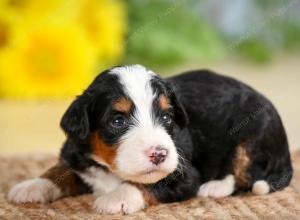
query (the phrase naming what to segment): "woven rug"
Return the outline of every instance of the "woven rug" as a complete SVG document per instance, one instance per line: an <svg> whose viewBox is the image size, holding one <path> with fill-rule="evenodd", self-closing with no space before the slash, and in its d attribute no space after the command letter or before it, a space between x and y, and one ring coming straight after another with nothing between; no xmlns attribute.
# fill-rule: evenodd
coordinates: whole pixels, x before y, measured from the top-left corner
<svg viewBox="0 0 300 220"><path fill-rule="evenodd" d="M67 198L59 200L49 204L30 204L16 205L8 203L6 199L7 192L12 185L27 178L36 177L56 162L55 156L4 157L0 156L0 219L20 219L24 220L29 219L57 219L61 220L68 219L99 219L103 220L110 219L131 219L148 220L155 219L159 220L186 219L207 219L211 220L216 219L224 220L231 219L279 219L290 219L300 220L300 214L300 151L294 158L294 168L296 174L291 186L282 191L263 196L243 195L219 199L201 198L196 198L180 203L164 204L156 206L150 207L144 211L142 211L129 215L102 215L95 213L91 206L95 198L91 195L84 195L72 198Z"/></svg>

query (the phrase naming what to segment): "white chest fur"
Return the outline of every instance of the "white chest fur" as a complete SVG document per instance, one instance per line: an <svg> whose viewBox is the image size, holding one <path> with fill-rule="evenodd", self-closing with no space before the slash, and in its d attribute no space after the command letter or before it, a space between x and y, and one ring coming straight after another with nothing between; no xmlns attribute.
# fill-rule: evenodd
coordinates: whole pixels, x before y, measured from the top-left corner
<svg viewBox="0 0 300 220"><path fill-rule="evenodd" d="M92 187L94 195L99 196L110 192L116 189L121 183L121 179L120 179L111 173L105 171L100 168L93 167L89 167L84 173L78 173L85 183Z"/></svg>

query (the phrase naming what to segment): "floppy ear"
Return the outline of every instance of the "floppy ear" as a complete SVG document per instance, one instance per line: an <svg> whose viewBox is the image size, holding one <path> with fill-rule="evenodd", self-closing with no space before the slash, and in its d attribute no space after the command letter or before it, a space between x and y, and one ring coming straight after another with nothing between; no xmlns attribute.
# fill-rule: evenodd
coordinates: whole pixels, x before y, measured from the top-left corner
<svg viewBox="0 0 300 220"><path fill-rule="evenodd" d="M89 105L88 100L84 99L83 95L78 97L77 98L73 103L72 103L63 116L60 123L61 128L67 133L67 135L75 139L80 141L84 141L88 136L90 132L90 127L88 111L88 107Z"/></svg>
<svg viewBox="0 0 300 220"><path fill-rule="evenodd" d="M167 85L169 96L171 103L174 108L175 118L175 122L182 128L188 124L189 122L189 120L186 112L182 104L176 94L176 90L175 90L174 86L169 83L167 83Z"/></svg>

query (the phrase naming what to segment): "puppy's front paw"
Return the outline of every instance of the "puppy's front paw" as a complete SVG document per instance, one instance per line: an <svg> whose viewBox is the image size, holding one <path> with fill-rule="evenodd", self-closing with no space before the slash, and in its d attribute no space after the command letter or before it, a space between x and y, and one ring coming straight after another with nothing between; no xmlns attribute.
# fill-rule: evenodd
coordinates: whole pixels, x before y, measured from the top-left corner
<svg viewBox="0 0 300 220"><path fill-rule="evenodd" d="M50 180L42 178L37 178L29 180L28 180L15 185L10 191L8 195L8 199L12 202L18 203L33 202L40 203L44 203L52 201L60 197L61 195L61 190L53 183Z"/></svg>
<svg viewBox="0 0 300 220"><path fill-rule="evenodd" d="M144 208L145 207L145 203L142 192L139 189L132 185L128 184L123 184L116 189L116 190L106 194L97 198L94 204L94 208L100 213L107 214L117 214L115 213L129 214L140 210Z"/></svg>
<svg viewBox="0 0 300 220"><path fill-rule="evenodd" d="M231 195L234 191L234 178L232 175L228 175L225 179L221 180L216 180L210 181L201 185L198 191L198 196L205 197L209 197L218 198L227 196Z"/></svg>

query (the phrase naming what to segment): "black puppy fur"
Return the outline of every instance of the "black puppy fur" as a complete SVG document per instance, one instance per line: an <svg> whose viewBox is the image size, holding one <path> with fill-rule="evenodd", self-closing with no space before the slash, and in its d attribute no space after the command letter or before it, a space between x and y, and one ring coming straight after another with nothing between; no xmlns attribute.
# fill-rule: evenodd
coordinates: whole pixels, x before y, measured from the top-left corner
<svg viewBox="0 0 300 220"><path fill-rule="evenodd" d="M254 182L258 180L266 180L272 191L283 189L289 184L292 176L292 169L287 138L280 117L271 102L262 95L250 87L232 78L219 75L207 70L197 70L183 73L177 76L162 80L158 77L153 80L152 86L161 93L170 93L174 96L172 103L177 105L176 109L180 109L180 113L176 115L175 124L170 131L178 151L184 159L182 169L173 173L155 184L144 185L147 189L153 193L159 202L171 202L185 200L195 196L200 185L210 180L223 178L232 171L237 146L242 144L249 154L250 164L247 168L248 182L235 190L242 191L250 190ZM97 77L84 94L75 101L63 117L61 125L68 135L68 139L63 148L61 154L62 160L75 170L82 171L91 166L100 166L106 168L92 160L89 156L91 149L90 144L86 141L89 133L99 129L100 116L106 117L103 106L110 106L111 95L122 96L122 88L117 82L114 76L109 75L106 71ZM119 136L109 138L110 134L103 134L105 140L111 143L117 140Z"/></svg>
<svg viewBox="0 0 300 220"><path fill-rule="evenodd" d="M229 194L252 190L256 182L263 180L267 187L266 193L282 189L289 185L293 174L287 138L282 122L275 108L268 99L250 87L235 79L217 74L207 70L196 70L183 73L173 77L162 79L158 75L151 74L151 88L156 95L153 103L148 105L152 112L151 117L155 123L160 125L175 144L176 151L180 155L178 167L174 172L156 182L147 184L121 179L121 183L131 184L143 192L144 199L148 205L186 200L193 197L197 196L200 186L212 180L221 180L231 173L234 179L234 191ZM87 184L81 176L95 168L103 173L110 174L114 165L111 161L116 155L116 150L121 139L135 124L134 118L135 106L126 93L117 75L111 73L112 68L98 75L89 87L73 102L64 115L61 121L61 126L67 135L67 139L61 151L60 163L40 177L49 180L46 184L40 179L31 182L21 183L11 190L9 196L10 200L17 202L33 201L38 202L52 201L61 197L85 193L93 191L93 186ZM121 99L121 107L125 112L117 112L115 102ZM96 154L103 158L102 163L92 156ZM127 126L123 126L122 122L128 118ZM112 119L119 125L111 126ZM49 197L49 186L53 192ZM97 141L97 148L92 140ZM36 193L30 195L34 188ZM143 206L134 209L140 210Z"/></svg>

